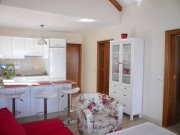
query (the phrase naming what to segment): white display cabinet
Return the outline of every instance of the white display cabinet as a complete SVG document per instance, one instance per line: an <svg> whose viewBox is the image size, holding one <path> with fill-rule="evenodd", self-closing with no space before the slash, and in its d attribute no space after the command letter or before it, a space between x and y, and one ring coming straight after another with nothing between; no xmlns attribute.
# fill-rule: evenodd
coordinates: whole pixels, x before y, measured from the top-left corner
<svg viewBox="0 0 180 135"><path fill-rule="evenodd" d="M109 90L110 96L111 96L118 100L124 107L124 113L126 113L130 115L130 119L133 120L133 116L138 114L141 118L142 108L142 99L143 79L143 60L144 54L143 56L144 45L144 41L141 39L132 38L130 39L115 40L110 42L110 85Z"/></svg>

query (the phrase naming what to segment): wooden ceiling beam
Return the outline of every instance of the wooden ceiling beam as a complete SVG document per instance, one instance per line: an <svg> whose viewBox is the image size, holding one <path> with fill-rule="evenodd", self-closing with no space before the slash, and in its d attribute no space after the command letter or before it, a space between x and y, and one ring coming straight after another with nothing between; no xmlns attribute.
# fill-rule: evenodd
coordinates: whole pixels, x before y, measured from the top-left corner
<svg viewBox="0 0 180 135"><path fill-rule="evenodd" d="M108 0L114 5L112 6L116 6L115 7L120 13L122 10L122 6L116 1L118 0Z"/></svg>

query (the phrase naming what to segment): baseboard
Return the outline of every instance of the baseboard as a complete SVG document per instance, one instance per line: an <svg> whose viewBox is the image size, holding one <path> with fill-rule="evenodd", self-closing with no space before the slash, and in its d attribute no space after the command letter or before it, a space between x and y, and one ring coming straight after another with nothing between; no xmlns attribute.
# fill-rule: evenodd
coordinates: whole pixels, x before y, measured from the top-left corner
<svg viewBox="0 0 180 135"><path fill-rule="evenodd" d="M142 118L151 122L157 125L162 126L162 122L160 122L145 115L142 115Z"/></svg>

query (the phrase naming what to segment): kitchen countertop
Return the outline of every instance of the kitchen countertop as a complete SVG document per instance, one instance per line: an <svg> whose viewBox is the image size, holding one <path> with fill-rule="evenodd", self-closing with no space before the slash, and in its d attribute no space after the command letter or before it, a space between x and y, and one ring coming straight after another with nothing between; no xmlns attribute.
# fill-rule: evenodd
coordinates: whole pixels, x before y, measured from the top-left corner
<svg viewBox="0 0 180 135"><path fill-rule="evenodd" d="M10 84L6 83L4 84L3 87L0 88L0 90L3 89L7 89L12 88L10 89L17 88L25 87L40 86L46 86L51 85L66 84L74 84L76 83L68 80L63 80L61 81L47 81L43 82L29 83L23 82L25 83L17 83L19 82L15 83L17 82L9 83Z"/></svg>

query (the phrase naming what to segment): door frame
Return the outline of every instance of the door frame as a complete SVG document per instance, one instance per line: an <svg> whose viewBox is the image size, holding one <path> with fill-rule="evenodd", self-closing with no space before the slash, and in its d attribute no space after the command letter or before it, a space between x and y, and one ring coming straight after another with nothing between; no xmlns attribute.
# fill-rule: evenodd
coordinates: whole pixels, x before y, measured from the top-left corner
<svg viewBox="0 0 180 135"><path fill-rule="evenodd" d="M99 86L99 80L100 76L99 78L99 72L100 71L99 67L100 69L99 65L100 61L99 56L100 45L106 43L108 43L108 41L110 45L110 42L110 41L114 39L110 39L108 40L98 41L97 44L97 71L96 84L97 84L96 87L96 91L97 93L101 92L98 90Z"/></svg>
<svg viewBox="0 0 180 135"><path fill-rule="evenodd" d="M173 92L172 89L174 83L171 82L174 70L172 66L171 65L173 53L174 53L172 49L172 42L174 37L178 35L180 35L180 29L176 29L174 30L170 30L165 32L165 61L164 78L164 91L163 108L163 117L162 126L165 127L171 126L171 125L175 123L175 114L176 98L176 91ZM170 117L170 114L172 114L174 115ZM173 99L173 100L171 103L170 101ZM172 104L172 102L175 103L175 104ZM173 109L170 108L173 106ZM173 119L170 118L174 117L173 118Z"/></svg>

